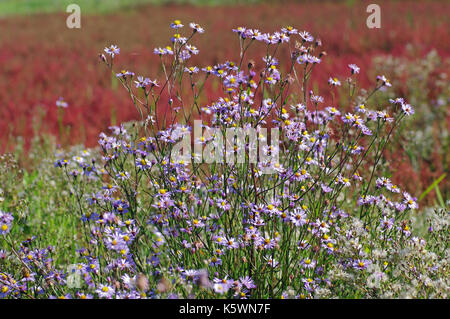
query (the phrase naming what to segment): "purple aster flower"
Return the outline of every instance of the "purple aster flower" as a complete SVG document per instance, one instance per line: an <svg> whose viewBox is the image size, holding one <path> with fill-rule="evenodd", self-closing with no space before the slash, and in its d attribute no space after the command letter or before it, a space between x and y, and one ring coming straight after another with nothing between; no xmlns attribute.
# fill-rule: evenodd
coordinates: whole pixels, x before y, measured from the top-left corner
<svg viewBox="0 0 450 319"><path fill-rule="evenodd" d="M189 44L185 46L186 48L189 52L190 53L196 55L200 52L199 51L195 46Z"/></svg>
<svg viewBox="0 0 450 319"><path fill-rule="evenodd" d="M356 65L354 64L350 64L347 66L351 69L351 73L354 74L358 74L360 72L360 68Z"/></svg>
<svg viewBox="0 0 450 319"><path fill-rule="evenodd" d="M339 116L341 114L339 110L338 110L334 107L330 107L332 106L326 108L326 109L331 116Z"/></svg>
<svg viewBox="0 0 450 319"><path fill-rule="evenodd" d="M133 77L134 75L134 73L130 71L124 70L123 70L115 75L117 76L115 77L120 78L124 78L124 79L128 76Z"/></svg>
<svg viewBox="0 0 450 319"><path fill-rule="evenodd" d="M393 99L389 99L389 101L391 104L398 105L403 105L405 102L404 98L397 98Z"/></svg>
<svg viewBox="0 0 450 319"><path fill-rule="evenodd" d="M270 256L265 256L263 257L267 264L273 268L276 268L278 266L279 262L273 258L269 255Z"/></svg>
<svg viewBox="0 0 450 319"><path fill-rule="evenodd" d="M193 29L194 32L203 33L204 33L204 30L199 24L192 22L188 25Z"/></svg>
<svg viewBox="0 0 450 319"><path fill-rule="evenodd" d="M128 179L130 177L130 173L129 173L125 171L121 172L120 172L116 174L116 178L118 178L118 179L123 181Z"/></svg>
<svg viewBox="0 0 450 319"><path fill-rule="evenodd" d="M68 108L68 103L64 101L64 98L63 97L59 97L55 104L56 104L57 107L66 108Z"/></svg>
<svg viewBox="0 0 450 319"><path fill-rule="evenodd" d="M321 59L315 56L308 54L306 56L307 62L311 63L312 64L317 64L321 62Z"/></svg>
<svg viewBox="0 0 450 319"><path fill-rule="evenodd" d="M302 278L302 280L304 283L304 288L309 292L313 292L316 288L317 286L314 280L310 278Z"/></svg>
<svg viewBox="0 0 450 319"><path fill-rule="evenodd" d="M291 213L291 217L290 219L292 223L296 226L302 226L306 224L306 216L305 212L301 209L296 209L292 212Z"/></svg>
<svg viewBox="0 0 450 319"><path fill-rule="evenodd" d="M12 214L4 212L0 210L0 234L3 235L4 235L10 232L11 228L12 221L14 220L14 216L13 218Z"/></svg>
<svg viewBox="0 0 450 319"><path fill-rule="evenodd" d="M413 114L414 114L414 110L410 104L402 104L402 109L405 115L409 116Z"/></svg>
<svg viewBox="0 0 450 319"><path fill-rule="evenodd" d="M304 42L311 42L315 39L310 35L310 33L306 31L303 31L298 33L300 37L301 37Z"/></svg>
<svg viewBox="0 0 450 319"><path fill-rule="evenodd" d="M111 45L109 48L107 47L103 50L113 58L120 53L120 48L119 48L115 45Z"/></svg>
<svg viewBox="0 0 450 319"><path fill-rule="evenodd" d="M353 262L353 266L355 269L362 270L366 269L371 263L372 262L368 260L364 260L358 259Z"/></svg>
<svg viewBox="0 0 450 319"><path fill-rule="evenodd" d="M86 294L83 292L78 292L74 295L78 298L81 299L93 299L93 296L90 294Z"/></svg>
<svg viewBox="0 0 450 319"><path fill-rule="evenodd" d="M321 96L314 95L311 91L310 94L310 100L314 103L322 103L324 102L324 98Z"/></svg>
<svg viewBox="0 0 450 319"><path fill-rule="evenodd" d="M229 249L235 249L239 248L239 243L233 238L227 238L229 239L225 239L223 245L227 247Z"/></svg>
<svg viewBox="0 0 450 319"><path fill-rule="evenodd" d="M274 248L276 243L275 240L268 237L267 238L261 237L260 237L258 242L256 242L256 245L261 247L265 249L270 249Z"/></svg>
<svg viewBox="0 0 450 319"><path fill-rule="evenodd" d="M384 86L391 87L392 85L388 79L383 75L381 76L377 76L376 79L377 81L381 81L383 87Z"/></svg>
<svg viewBox="0 0 450 319"><path fill-rule="evenodd" d="M140 170L144 170L149 169L152 167L152 163L148 160L144 158L140 158L136 159L136 165Z"/></svg>
<svg viewBox="0 0 450 319"><path fill-rule="evenodd" d="M170 27L174 29L178 29L183 27L183 25L180 20L176 20L170 24Z"/></svg>
<svg viewBox="0 0 450 319"><path fill-rule="evenodd" d="M308 269L314 269L316 265L316 261L312 260L308 258L304 258L306 259L303 259L300 263L301 266Z"/></svg>
<svg viewBox="0 0 450 319"><path fill-rule="evenodd" d="M213 284L213 289L215 293L222 294L226 293L229 289L229 285L221 283L222 282L217 282Z"/></svg>
<svg viewBox="0 0 450 319"><path fill-rule="evenodd" d="M201 218L200 220L198 219L193 219L191 223L191 221L187 221L187 223L190 227L191 226L198 228L203 227L206 225L202 222Z"/></svg>
<svg viewBox="0 0 450 319"><path fill-rule="evenodd" d="M378 111L377 113L377 117L382 119L388 122L393 122L394 120L393 118L389 116L389 114L385 111Z"/></svg>
<svg viewBox="0 0 450 319"><path fill-rule="evenodd" d="M404 198L403 203L408 206L408 208L412 209L416 209L418 208L418 204L416 202L417 199L412 197L409 193L405 192L403 192L403 196Z"/></svg>
<svg viewBox="0 0 450 319"><path fill-rule="evenodd" d="M391 184L387 186L387 189L392 192L395 193L400 193L400 188L398 186L391 183Z"/></svg>
<svg viewBox="0 0 450 319"><path fill-rule="evenodd" d="M230 209L231 207L231 205L224 199L219 199L217 202L217 207L219 207L221 209L226 211Z"/></svg>
<svg viewBox="0 0 450 319"><path fill-rule="evenodd" d="M324 193L328 193L332 191L333 189L327 185L323 183L321 185L322 190Z"/></svg>
<svg viewBox="0 0 450 319"><path fill-rule="evenodd" d="M380 221L380 225L383 230L390 230L392 227L394 223L394 218L393 218L388 219L385 215Z"/></svg>
<svg viewBox="0 0 450 319"><path fill-rule="evenodd" d="M254 280L247 276L239 278L239 282L240 284L248 289L252 289L256 288L256 286L254 282Z"/></svg>
<svg viewBox="0 0 450 319"><path fill-rule="evenodd" d="M401 212L405 210L407 206L403 203L399 202L396 202L394 205L395 209L399 212Z"/></svg>
<svg viewBox="0 0 450 319"><path fill-rule="evenodd" d="M156 54L161 56L166 55L173 55L173 51L171 47L169 46L168 46L164 48L158 47L160 48L155 48L153 52Z"/></svg>
<svg viewBox="0 0 450 319"><path fill-rule="evenodd" d="M281 29L282 32L289 35L297 34L298 32L299 31L291 26L287 26L287 27Z"/></svg>
<svg viewBox="0 0 450 319"><path fill-rule="evenodd" d="M191 58L191 55L189 51L188 50L184 50L179 54L179 58L183 61L186 61Z"/></svg>
<svg viewBox="0 0 450 319"><path fill-rule="evenodd" d="M233 32L237 33L240 37L245 39L247 36L247 29L244 27L239 27L236 29L232 29Z"/></svg>
<svg viewBox="0 0 450 319"><path fill-rule="evenodd" d="M209 259L209 265L213 267L217 266L222 264L222 260L218 257L216 256L214 256Z"/></svg>
<svg viewBox="0 0 450 319"><path fill-rule="evenodd" d="M306 54L303 54L299 56L296 61L297 61L298 64L304 64L309 62L308 57Z"/></svg>
<svg viewBox="0 0 450 319"><path fill-rule="evenodd" d="M195 66L191 67L185 67L184 71L187 73L191 74L191 75L195 73L198 73L199 72L199 68Z"/></svg>
<svg viewBox="0 0 450 319"><path fill-rule="evenodd" d="M264 41L264 34L262 34L259 30L255 29L249 29L247 30L246 31L246 37L248 37L254 40L263 41Z"/></svg>
<svg viewBox="0 0 450 319"><path fill-rule="evenodd" d="M335 77L334 78L330 77L328 81L329 85L336 86L341 86L341 82Z"/></svg>
<svg viewBox="0 0 450 319"><path fill-rule="evenodd" d="M128 248L125 241L124 242L123 237L119 232L115 232L109 236L104 239L106 247L112 250L119 251L123 250L127 251Z"/></svg>
<svg viewBox="0 0 450 319"><path fill-rule="evenodd" d="M145 89L149 84L150 80L149 78L145 78L142 76L138 76L136 81L134 81L135 83L136 88L143 88Z"/></svg>
<svg viewBox="0 0 450 319"><path fill-rule="evenodd" d="M111 299L115 292L114 288L111 286L101 284L100 283L98 287L95 291L98 295L100 298L104 298Z"/></svg>
<svg viewBox="0 0 450 319"><path fill-rule="evenodd" d="M376 183L375 183L377 188L387 188L391 186L392 185L391 180L385 177L380 177L382 178L377 178Z"/></svg>

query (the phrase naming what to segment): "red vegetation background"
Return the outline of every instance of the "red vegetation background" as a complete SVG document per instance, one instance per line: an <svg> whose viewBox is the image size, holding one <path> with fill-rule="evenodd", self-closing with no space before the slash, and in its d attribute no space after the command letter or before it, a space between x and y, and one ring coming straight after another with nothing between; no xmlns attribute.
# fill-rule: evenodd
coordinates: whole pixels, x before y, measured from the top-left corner
<svg viewBox="0 0 450 319"><path fill-rule="evenodd" d="M61 95L71 104L64 117L64 123L72 127L70 142L84 142L91 146L95 145L98 134L110 124L112 111L118 121L134 119L137 115L124 90L111 86L111 76L104 66L98 62L97 56L106 45L117 44L122 50L116 61L117 70L124 68L155 79L160 75L159 58L151 54L154 47L168 44L172 33L168 26L173 19L180 19L186 24L194 20L206 28L206 32L194 41L201 52L193 61L203 66L228 60L236 60L238 56L238 41L231 29L238 26L254 27L264 31L274 31L283 26L292 25L322 39L324 50L329 54L316 70L314 81L319 88L327 85L329 75L344 75L348 73L347 63L355 63L362 68L360 79L366 87L373 84L375 74L368 73L372 57L381 54L402 55L406 44L411 43L420 52L426 53L433 47L445 58L450 52L448 37L449 24L444 13L449 11L449 5L444 2L411 1L407 2L381 2L382 29L367 29L366 24L366 5L361 3L350 7L342 3L311 3L216 7L164 6L148 6L136 11L128 11L107 15L82 15L82 29L68 29L65 25L66 14L51 14L0 19L0 138L4 150L10 135L21 135L28 139L33 133L30 120L38 107L46 110L45 125L50 132L57 133L55 100Z"/></svg>

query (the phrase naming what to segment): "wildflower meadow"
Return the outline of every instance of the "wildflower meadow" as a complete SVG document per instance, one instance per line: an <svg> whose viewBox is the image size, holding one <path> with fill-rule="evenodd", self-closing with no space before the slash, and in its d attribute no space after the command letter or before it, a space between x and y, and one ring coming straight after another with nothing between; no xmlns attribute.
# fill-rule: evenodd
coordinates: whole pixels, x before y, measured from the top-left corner
<svg viewBox="0 0 450 319"><path fill-rule="evenodd" d="M96 131L96 142L86 145L75 143L65 120L72 111L75 98L86 99L86 90L74 84L69 98L57 94L52 101L52 132L40 131L48 118L36 118L28 124L34 133L24 147L16 144L18 139L4 139L15 145L0 156L0 298L15 299L447 299L449 294L448 129L448 48L429 49L417 64L417 54L411 46L406 54L377 55L371 64L338 56L340 48L330 52L319 31L309 31L301 21L268 28L262 20L213 31L216 40L227 39L222 52L210 52L216 47L201 40L210 32L199 15L187 20L174 16L158 22L169 36L145 51L151 58L152 68L141 68L121 57L139 53L114 41L88 50L98 66L95 76L117 88L121 112L133 115L125 120L115 118L105 127L90 125L90 132ZM94 119L106 116L99 110L84 110L83 117ZM1 78L14 77L11 65ZM82 83L89 87L91 69ZM62 86L70 86L70 79L62 80ZM88 94L102 94L98 88Z"/></svg>

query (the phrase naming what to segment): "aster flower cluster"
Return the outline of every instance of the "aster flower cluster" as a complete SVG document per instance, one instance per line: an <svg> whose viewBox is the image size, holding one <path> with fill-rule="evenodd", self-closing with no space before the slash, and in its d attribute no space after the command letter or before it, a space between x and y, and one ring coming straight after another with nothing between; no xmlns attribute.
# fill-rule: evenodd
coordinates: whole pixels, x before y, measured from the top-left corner
<svg viewBox="0 0 450 319"><path fill-rule="evenodd" d="M184 24L177 19L169 25L175 33L167 46L153 50L160 57L164 78L157 81L126 71L114 73L113 62L121 51L115 45L104 50L110 57L102 60L126 89L141 118L141 122L110 127L111 134L100 133L101 159L96 159L88 152L71 156L60 156L55 162L55 169L63 170L77 204L75 211L83 227L74 273L80 277L79 287L73 288L67 283L69 274L53 271L40 275L58 284L59 289L50 293L52 297L77 298L283 298L348 297L361 282L376 281L366 296L386 295L389 281L395 282L395 253L399 247L414 246L426 247L425 241L412 235L406 215L418 208L417 199L381 175L378 164L395 128L404 117L413 114L412 107L402 99L392 100L388 110L383 110L370 99L378 90L391 84L384 76L377 78L374 90L370 93L352 94L349 107L340 106L311 90L309 83L311 73L326 55L320 48L322 42L308 33L289 26L271 34L239 26L235 29L241 48L237 62L229 61L212 66L197 66L190 64L190 57L200 52L190 41L205 30L196 23L190 23L187 36L182 34ZM24 263L30 267L30 277L36 276L49 260L46 251L29 251L24 248ZM359 67L351 63L347 76L329 78L330 91L346 85L354 89ZM200 99L204 83L209 80L217 82L224 95L217 100ZM237 137L222 143L218 138L239 127L255 131L255 139ZM257 41L266 46L266 54L254 60L247 57L250 48ZM195 152L183 151L183 156L175 156L179 142L187 139ZM285 46L290 50L287 57L282 56L278 46ZM0 221L9 227L12 221L0 214ZM266 136L264 126L273 127L270 138ZM193 125L194 119L201 120L200 131ZM251 153L258 150L257 161L252 161ZM422 268L416 268L418 276L426 271ZM281 141L273 140L276 131ZM25 291L36 296L38 291ZM191 91L185 93L186 82ZM11 281L6 273L4 282Z"/></svg>

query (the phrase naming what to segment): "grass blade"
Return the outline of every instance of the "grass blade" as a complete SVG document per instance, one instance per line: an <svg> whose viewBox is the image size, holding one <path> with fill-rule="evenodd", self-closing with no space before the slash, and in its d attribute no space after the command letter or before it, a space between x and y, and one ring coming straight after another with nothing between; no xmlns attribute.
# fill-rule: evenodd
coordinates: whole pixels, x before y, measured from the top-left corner
<svg viewBox="0 0 450 319"><path fill-rule="evenodd" d="M420 201L432 190L436 187L437 189L437 185L445 178L446 174L445 172L443 175L442 175L431 184L419 197L418 201ZM442 196L440 196L440 200L441 202L441 199L443 204ZM436 191L436 192L437 193L439 192L438 198L440 194L439 190Z"/></svg>

